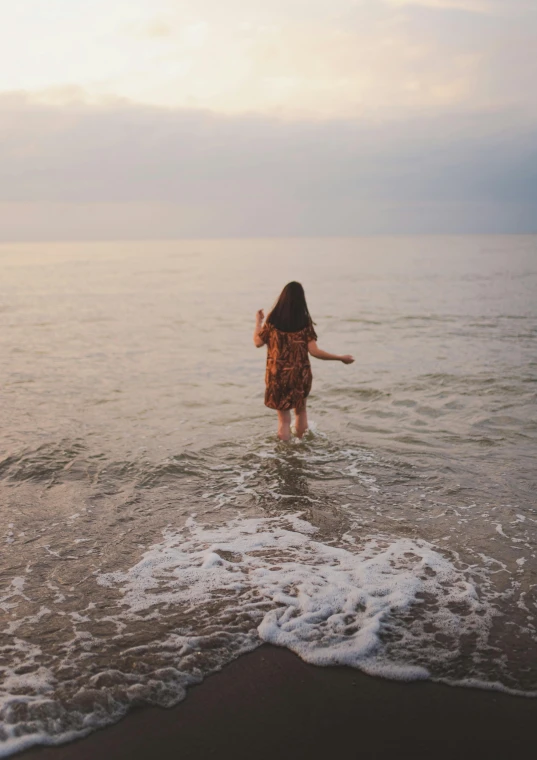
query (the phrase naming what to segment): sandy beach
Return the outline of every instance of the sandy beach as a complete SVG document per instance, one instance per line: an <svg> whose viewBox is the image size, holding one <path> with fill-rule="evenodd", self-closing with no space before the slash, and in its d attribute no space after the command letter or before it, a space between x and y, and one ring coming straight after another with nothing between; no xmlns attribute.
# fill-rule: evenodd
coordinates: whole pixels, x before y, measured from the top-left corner
<svg viewBox="0 0 537 760"><path fill-rule="evenodd" d="M74 743L58 747L33 749L17 756L22 760L134 760L223 757L239 760L243 758L322 758L343 752L346 757L387 758L400 757L481 758L535 757L537 701L489 691L456 688L424 682L402 683L367 676L348 668L317 668L306 664L287 650L264 646L235 661L190 691L186 700L171 710L138 709L119 723Z"/></svg>

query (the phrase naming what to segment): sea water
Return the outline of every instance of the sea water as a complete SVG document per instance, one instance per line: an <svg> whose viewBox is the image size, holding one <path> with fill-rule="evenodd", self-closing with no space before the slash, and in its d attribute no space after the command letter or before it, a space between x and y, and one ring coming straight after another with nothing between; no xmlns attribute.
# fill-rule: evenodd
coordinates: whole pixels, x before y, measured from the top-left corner
<svg viewBox="0 0 537 760"><path fill-rule="evenodd" d="M537 464L537 237L531 237L402 238L15 244L0 245L0 450L0 756L33 744L62 742L119 719L134 704L172 705L186 696L188 687L264 641L288 648L310 663L347 665L377 676L407 680L424 679L537 695ZM269 307L290 278L303 282L322 349L355 355L354 365L313 361L314 386L308 404L311 430L302 441L282 443L275 438L275 413L263 407L265 349L253 348L254 311Z"/></svg>

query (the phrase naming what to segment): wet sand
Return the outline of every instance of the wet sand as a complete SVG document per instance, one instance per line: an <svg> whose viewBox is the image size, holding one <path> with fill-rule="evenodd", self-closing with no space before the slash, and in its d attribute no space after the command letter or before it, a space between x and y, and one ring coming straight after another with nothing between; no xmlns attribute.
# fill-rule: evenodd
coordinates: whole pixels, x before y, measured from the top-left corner
<svg viewBox="0 0 537 760"><path fill-rule="evenodd" d="M131 712L123 721L79 741L58 747L35 748L18 755L19 760L166 760L220 757L233 759L326 758L341 754L348 758L431 758L488 758L535 757L537 752L537 700L480 690L456 688L424 682L404 683L369 677L349 668L323 668L307 665L289 651L269 646L264 646L237 660L190 691L186 700L170 710L146 708Z"/></svg>

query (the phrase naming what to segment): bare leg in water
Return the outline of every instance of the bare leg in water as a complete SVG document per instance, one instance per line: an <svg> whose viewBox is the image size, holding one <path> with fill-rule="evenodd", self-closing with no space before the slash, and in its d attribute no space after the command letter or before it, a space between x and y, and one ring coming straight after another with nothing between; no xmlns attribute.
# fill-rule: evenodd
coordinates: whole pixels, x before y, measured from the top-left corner
<svg viewBox="0 0 537 760"><path fill-rule="evenodd" d="M290 426L291 422L291 415L290 410L278 410L278 438L283 441L289 441L291 436Z"/></svg>
<svg viewBox="0 0 537 760"><path fill-rule="evenodd" d="M308 428L308 423L306 406L305 404L300 412L295 412L295 425L296 433L298 438L302 438L304 434Z"/></svg>

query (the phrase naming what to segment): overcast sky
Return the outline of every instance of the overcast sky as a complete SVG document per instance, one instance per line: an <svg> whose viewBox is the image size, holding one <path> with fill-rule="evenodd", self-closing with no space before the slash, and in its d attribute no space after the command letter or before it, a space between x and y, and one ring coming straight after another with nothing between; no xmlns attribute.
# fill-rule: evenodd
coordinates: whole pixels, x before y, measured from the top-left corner
<svg viewBox="0 0 537 760"><path fill-rule="evenodd" d="M67 239L427 233L537 232L537 0L146 0L0 0L0 239Z"/></svg>

